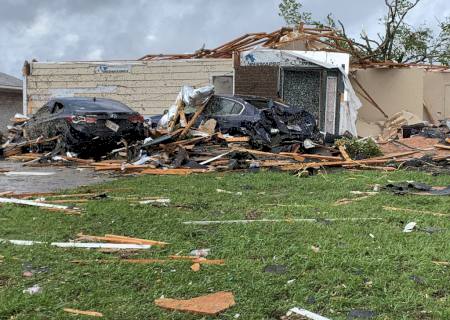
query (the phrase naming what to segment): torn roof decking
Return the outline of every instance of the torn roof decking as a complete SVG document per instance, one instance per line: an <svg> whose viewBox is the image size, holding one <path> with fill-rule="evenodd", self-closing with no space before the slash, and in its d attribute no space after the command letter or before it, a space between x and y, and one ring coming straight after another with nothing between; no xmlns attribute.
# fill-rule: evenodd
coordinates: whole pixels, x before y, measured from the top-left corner
<svg viewBox="0 0 450 320"><path fill-rule="evenodd" d="M282 44L302 39L308 42L316 42L325 44L336 51L344 52L336 43L339 41L349 41L337 35L336 31L330 28L307 28L301 27L301 29L287 28L282 28L271 33L252 33L246 34L211 50L207 49L201 49L191 54L164 54L146 55L138 60L163 60L186 59L211 58L231 58L234 51L242 51L251 49L259 45L266 48L276 48ZM290 35L294 32L299 32L294 39L281 39Z"/></svg>
<svg viewBox="0 0 450 320"><path fill-rule="evenodd" d="M148 54L138 60L149 61L187 59L216 58L232 58L233 52L238 52L252 49L257 46L261 46L268 49L276 49L284 45L300 40L304 41L308 51L326 51L347 53L351 55L353 60L351 64L353 69L358 69L377 68L381 69L394 68L423 68L428 71L445 72L450 72L449 66L420 64L410 64L398 63L391 61L370 61L361 57L360 53L351 40L345 38L339 35L337 31L329 27L315 28L317 27L307 27L301 25L297 28L284 27L271 33L252 33L246 34L213 49L201 49L189 54Z"/></svg>

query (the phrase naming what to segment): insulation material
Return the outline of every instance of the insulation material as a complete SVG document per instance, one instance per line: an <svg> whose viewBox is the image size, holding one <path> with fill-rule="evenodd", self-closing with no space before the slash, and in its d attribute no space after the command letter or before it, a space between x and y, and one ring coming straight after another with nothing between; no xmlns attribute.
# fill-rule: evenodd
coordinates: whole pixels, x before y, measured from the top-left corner
<svg viewBox="0 0 450 320"><path fill-rule="evenodd" d="M195 89L189 86L183 86L174 104L169 109L167 113L162 116L158 123L158 128L167 128L169 123L177 114L179 104L179 100L182 99L185 108L192 108L204 104L214 93L214 86L211 85Z"/></svg>

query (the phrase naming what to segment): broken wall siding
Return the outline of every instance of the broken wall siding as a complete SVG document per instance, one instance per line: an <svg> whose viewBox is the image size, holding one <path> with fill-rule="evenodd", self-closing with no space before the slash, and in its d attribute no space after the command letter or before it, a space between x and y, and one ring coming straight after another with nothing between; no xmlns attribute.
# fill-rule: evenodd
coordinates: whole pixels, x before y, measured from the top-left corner
<svg viewBox="0 0 450 320"><path fill-rule="evenodd" d="M424 69L359 69L355 71L357 79L388 116L392 115L403 110L413 113L422 118L424 115L423 109L424 87ZM384 116L360 94L361 90L353 81L352 83L363 105L358 114L359 118L369 122L373 122L385 120Z"/></svg>
<svg viewBox="0 0 450 320"><path fill-rule="evenodd" d="M27 78L28 112L33 113L51 98L61 96L82 96L114 99L122 102L144 115L151 115L158 114L167 109L174 101L182 85L188 85L197 87L211 84L213 76L233 75L232 59L204 59L198 60L192 59L190 60L149 61L68 62L32 62L31 67L31 74Z"/></svg>
<svg viewBox="0 0 450 320"><path fill-rule="evenodd" d="M260 96L272 98L277 98L278 96L279 66L243 66L235 65L235 94Z"/></svg>

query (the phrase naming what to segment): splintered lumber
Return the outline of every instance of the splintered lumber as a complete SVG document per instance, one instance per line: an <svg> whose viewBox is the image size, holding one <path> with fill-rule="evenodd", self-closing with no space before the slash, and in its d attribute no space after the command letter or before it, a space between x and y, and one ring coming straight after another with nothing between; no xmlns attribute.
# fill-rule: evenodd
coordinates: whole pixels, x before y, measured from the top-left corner
<svg viewBox="0 0 450 320"><path fill-rule="evenodd" d="M36 201L19 199L13 198L0 198L0 203L6 203L22 205L30 206L34 206L44 208L56 209L58 210L65 211L69 210L70 211L78 210L78 208L73 208L66 206L51 204Z"/></svg>
<svg viewBox="0 0 450 320"><path fill-rule="evenodd" d="M143 245L164 246L169 244L164 242L149 240L122 236L107 234L104 236L99 236L85 235L81 233L77 235L79 240L88 241L99 241L112 243L125 244L136 244Z"/></svg>
<svg viewBox="0 0 450 320"><path fill-rule="evenodd" d="M326 166L341 166L345 165L352 166L358 166L366 164L366 165L375 164L382 164L386 163L386 160L380 159L382 160L378 160L366 159L368 160L348 161L342 161L320 162L316 162L297 164L290 165L281 167L281 169L285 171L298 170L309 168L319 167Z"/></svg>
<svg viewBox="0 0 450 320"><path fill-rule="evenodd" d="M206 106L206 103L205 103L199 107L192 117L183 130L180 135L180 138L182 138L188 133L190 129L194 124L201 114Z"/></svg>
<svg viewBox="0 0 450 320"><path fill-rule="evenodd" d="M271 223L284 222L290 223L297 222L313 222L311 223L319 222L322 220L334 222L333 221L339 222L340 221L349 221L347 222L356 221L369 221L384 220L381 218L340 218L322 219L304 218L301 219L273 219L251 220L227 220L205 221L186 221L181 223L188 225L200 225L223 224L245 224L250 223L267 222Z"/></svg>
<svg viewBox="0 0 450 320"><path fill-rule="evenodd" d="M276 158L294 158L298 155L297 154L293 154L289 153L290 154L277 153L273 153L256 150L251 149L241 148L236 147L232 149L233 151L244 152L256 155L271 157Z"/></svg>
<svg viewBox="0 0 450 320"><path fill-rule="evenodd" d="M115 235L111 234L105 234L105 237L109 238L113 240L117 243L128 243L141 244L145 244L157 246L164 246L169 244L170 243L164 242L151 240L136 238L124 236Z"/></svg>
<svg viewBox="0 0 450 320"><path fill-rule="evenodd" d="M72 313L72 314L89 316L98 317L103 317L103 314L99 312L93 311L85 311L76 309L68 308L64 308L63 310L68 313Z"/></svg>
<svg viewBox="0 0 450 320"><path fill-rule="evenodd" d="M122 259L121 262L123 262L135 264L147 264L162 263L166 263L170 261L171 260L163 259Z"/></svg>
<svg viewBox="0 0 450 320"><path fill-rule="evenodd" d="M439 144L434 145L435 148L441 149L450 150L450 146Z"/></svg>
<svg viewBox="0 0 450 320"><path fill-rule="evenodd" d="M394 153L386 154L382 156L371 158L371 160L388 160L390 159L402 157L412 155L417 153L420 151L407 151L405 152L398 152Z"/></svg>
<svg viewBox="0 0 450 320"><path fill-rule="evenodd" d="M291 155L294 157L296 157L308 159L314 159L332 161L341 161L343 160L342 157L331 156L327 156L316 154L312 154L288 153L283 153L283 152L279 154L286 155Z"/></svg>
<svg viewBox="0 0 450 320"><path fill-rule="evenodd" d="M145 169L139 173L141 174L162 175L188 175L194 173L203 173L208 171L209 170L201 169L190 169L178 168L176 169Z"/></svg>
<svg viewBox="0 0 450 320"><path fill-rule="evenodd" d="M347 152L345 146L340 145L339 147L338 145L338 148L341 154L345 161L351 162L353 161Z"/></svg>
<svg viewBox="0 0 450 320"><path fill-rule="evenodd" d="M225 292L224 291L215 293L194 298L185 300L172 299L166 298L157 299L154 301L157 306L166 309L192 313L202 315L208 315L213 316L218 314L235 305L234 296L232 292Z"/></svg>
<svg viewBox="0 0 450 320"><path fill-rule="evenodd" d="M251 141L249 136L241 136L225 137L222 133L218 133L217 135L219 139L223 140L229 143L247 142Z"/></svg>

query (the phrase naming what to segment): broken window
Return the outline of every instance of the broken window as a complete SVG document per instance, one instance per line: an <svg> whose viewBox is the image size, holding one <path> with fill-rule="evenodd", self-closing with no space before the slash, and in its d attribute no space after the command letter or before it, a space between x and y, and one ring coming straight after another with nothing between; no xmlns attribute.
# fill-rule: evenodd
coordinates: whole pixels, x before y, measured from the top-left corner
<svg viewBox="0 0 450 320"><path fill-rule="evenodd" d="M240 114L244 107L240 104L231 100L217 97L215 97L210 102L206 111L208 115L217 116L232 115L236 115Z"/></svg>

